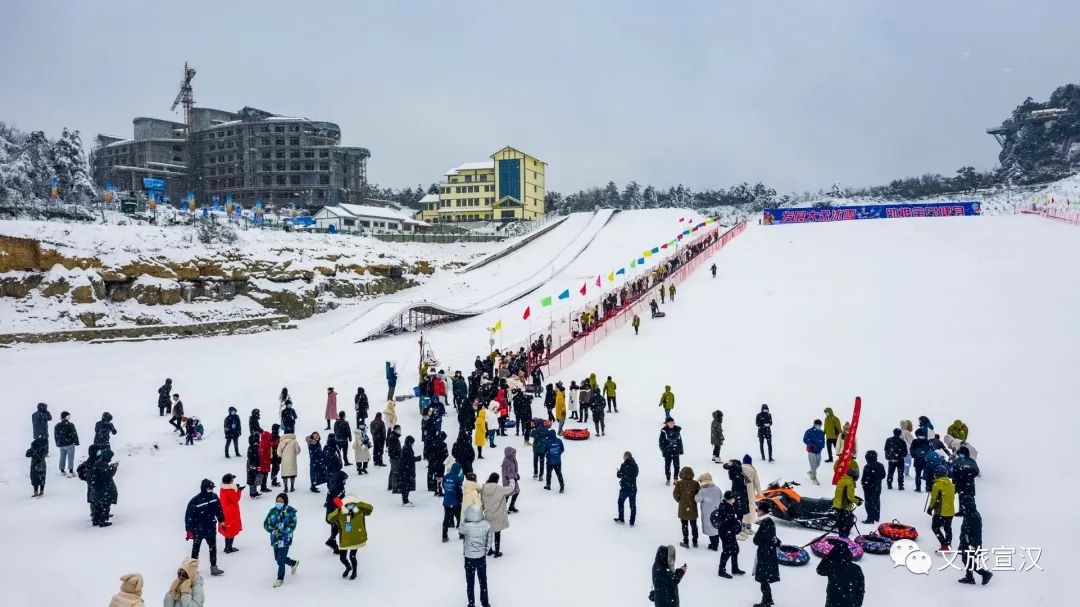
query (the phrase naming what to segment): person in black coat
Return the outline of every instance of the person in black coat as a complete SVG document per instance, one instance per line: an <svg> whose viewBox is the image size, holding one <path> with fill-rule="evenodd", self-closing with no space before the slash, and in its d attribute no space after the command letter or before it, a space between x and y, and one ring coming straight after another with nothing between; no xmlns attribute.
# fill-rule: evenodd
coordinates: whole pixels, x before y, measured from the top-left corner
<svg viewBox="0 0 1080 607"><path fill-rule="evenodd" d="M594 388L591 394L589 406L593 415L593 420L597 435L602 436L605 434L605 421L606 401L599 388Z"/></svg>
<svg viewBox="0 0 1080 607"><path fill-rule="evenodd" d="M958 582L966 584L974 584L973 573L979 573L982 585L988 584L993 575L990 571L986 570L983 564L978 557L982 546L982 522L981 515L972 503L964 514L959 534L959 543L958 550L964 565L965 575Z"/></svg>
<svg viewBox="0 0 1080 607"><path fill-rule="evenodd" d="M185 436L184 428L183 426L185 414L184 407L179 395L180 394L173 394L172 414L168 422L174 427L174 431L179 432L180 436Z"/></svg>
<svg viewBox="0 0 1080 607"><path fill-rule="evenodd" d="M387 456L390 462L390 470L388 476L388 490L394 493L398 493L396 485L398 479L399 461L401 454L401 430L400 426L394 426L388 434L386 443L387 445Z"/></svg>
<svg viewBox="0 0 1080 607"><path fill-rule="evenodd" d="M774 605L771 590L771 584L780 581L779 570L779 562L776 549L782 544L776 535L775 523L771 517L766 516L769 512L768 502L762 501L756 505L758 516L762 517L759 522L759 529L754 535L753 542L757 548L754 570L754 580L759 582L762 594L762 601L753 607L768 607Z"/></svg>
<svg viewBox="0 0 1080 607"><path fill-rule="evenodd" d="M257 488L265 481L259 469L260 463L260 436L254 433L249 435L249 445L246 452L246 479L249 490L249 494L251 498L258 498L261 494Z"/></svg>
<svg viewBox="0 0 1080 607"><path fill-rule="evenodd" d="M436 496L442 496L442 485L441 480L445 472L445 463L449 455L449 450L446 444L447 434L439 430L435 438L428 442L426 458L427 460L427 482L428 490L434 492Z"/></svg>
<svg viewBox="0 0 1080 607"><path fill-rule="evenodd" d="M61 412L61 421L54 426L54 441L60 452L59 463L60 472L69 476L74 476L74 470L75 448L80 444L76 427L69 419L70 415L67 411Z"/></svg>
<svg viewBox="0 0 1080 607"><path fill-rule="evenodd" d="M333 433L337 447L340 451L342 461L345 466L351 465L348 459L349 444L352 438L352 432L350 424L347 423L345 411L338 412L338 419L334 422Z"/></svg>
<svg viewBox="0 0 1080 607"><path fill-rule="evenodd" d="M295 434L295 427L298 416L292 401L290 398L285 401L285 406L280 415L281 418L282 434Z"/></svg>
<svg viewBox="0 0 1080 607"><path fill-rule="evenodd" d="M326 444L322 452L324 464L328 475L328 481L337 472L343 469L343 461L341 459L336 437L332 434L327 437Z"/></svg>
<svg viewBox="0 0 1080 607"><path fill-rule="evenodd" d="M330 474L327 483L327 494L324 502L325 514L328 515L338 508L337 501L343 499L346 493L346 483L348 475L343 469ZM338 529L336 524L330 522L330 534L325 544L333 550L335 554L340 554L337 542Z"/></svg>
<svg viewBox="0 0 1080 607"><path fill-rule="evenodd" d="M524 435L526 442L528 442L529 432L529 422L532 417L531 402L532 398L522 390L513 390L511 403L515 419L515 436Z"/></svg>
<svg viewBox="0 0 1080 607"><path fill-rule="evenodd" d="M224 572L217 567L217 553L216 540L218 523L224 523L224 515L222 506L218 497L214 492L214 483L208 479L202 479L200 487L200 492L189 501L185 513L185 528L187 535L186 539L193 541L191 558L198 559L202 542L206 542L209 550L211 569L211 574L217 576Z"/></svg>
<svg viewBox="0 0 1080 607"><path fill-rule="evenodd" d="M677 474L681 468L679 458L683 453L683 444L681 436L681 427L675 424L674 419L668 418L660 430L659 439L659 448L664 459L664 467L667 486L671 484L672 473Z"/></svg>
<svg viewBox="0 0 1080 607"><path fill-rule="evenodd" d="M93 472L94 466L99 457L100 447L96 445L91 445L88 449L88 458L79 464L76 470L76 474L79 479L87 483L86 498L86 502L91 506L91 520L94 521L95 513L92 497L93 483Z"/></svg>
<svg viewBox="0 0 1080 607"><path fill-rule="evenodd" d="M925 479L925 471L926 465L925 456L931 449L926 429L921 427L915 431L915 438L912 442L909 451L913 463L915 478L916 492L921 492L922 483ZM927 492L929 492L931 483L927 480Z"/></svg>
<svg viewBox="0 0 1080 607"><path fill-rule="evenodd" d="M868 524L877 523L880 519L880 503L882 482L886 476L885 467L878 461L877 451L870 450L865 453L866 463L861 473L861 485L864 491L864 499L863 506L865 507L867 516L863 523Z"/></svg>
<svg viewBox="0 0 1080 607"><path fill-rule="evenodd" d="M742 470L742 464L739 460L733 459L721 466L728 472L728 477L732 484L731 491L735 499L734 508L737 515L741 518L749 513L749 497L747 493L745 477Z"/></svg>
<svg viewBox="0 0 1080 607"><path fill-rule="evenodd" d="M241 435L242 423L235 407L229 407L228 414L224 420L224 434L226 439L225 450L225 457L229 459L229 445L232 444L235 456L239 457L238 440Z"/></svg>
<svg viewBox="0 0 1080 607"><path fill-rule="evenodd" d="M415 454L413 446L415 441L414 437L410 435L406 437L403 445L400 450L396 487L402 498L402 505L412 506L408 498L410 492L416 490L416 462L420 461L421 457Z"/></svg>
<svg viewBox="0 0 1080 607"><path fill-rule="evenodd" d="M112 524L109 520L111 506L118 502L118 493L114 478L119 464L112 462L114 454L107 446L100 448L98 455L90 472L90 494L92 521L95 526L106 527Z"/></svg>
<svg viewBox="0 0 1080 607"><path fill-rule="evenodd" d="M894 428L891 436L885 441L884 452L885 458L888 463L887 478L887 487L891 490L893 485L894 472L896 475L897 485L899 490L904 491L904 464L908 451L906 443L902 437L902 432L900 428Z"/></svg>
<svg viewBox="0 0 1080 607"><path fill-rule="evenodd" d="M679 607L680 604L678 586L686 572L688 567L684 564L676 570L675 565L676 547L668 545L658 547L652 568L652 590L649 597L656 607Z"/></svg>
<svg viewBox="0 0 1080 607"><path fill-rule="evenodd" d="M975 498L975 480L980 474L977 462L970 457L969 449L965 446L961 446L957 451L951 475L959 501L959 508L957 516L965 516L967 511L976 509Z"/></svg>
<svg viewBox="0 0 1080 607"><path fill-rule="evenodd" d="M555 405L555 400L554 384L549 383L546 388L544 404L547 411L548 421L554 422L555 418L553 412Z"/></svg>
<svg viewBox="0 0 1080 607"><path fill-rule="evenodd" d="M309 464L310 486L310 491L314 493L319 493L318 485L324 484L328 482L328 472L326 459L323 455L323 449L320 436L316 431L304 439L308 447Z"/></svg>
<svg viewBox="0 0 1080 607"><path fill-rule="evenodd" d="M112 413L104 412L100 420L95 425L94 444L105 449L110 449L110 435L117 435L117 430L112 422L113 418Z"/></svg>
<svg viewBox="0 0 1080 607"><path fill-rule="evenodd" d="M471 436L468 432L461 431L451 450L451 454L457 463L461 466L463 474L467 474L473 471L473 463L475 460L475 452L473 448ZM468 409L468 407L463 407L462 410Z"/></svg>
<svg viewBox="0 0 1080 607"><path fill-rule="evenodd" d="M624 454L624 459L617 471L617 478L619 479L618 514L614 521L620 524L624 524L624 503L629 499L630 511L629 523L631 527L635 526L637 511L636 505L637 479L639 472L638 466L631 453L627 450Z"/></svg>
<svg viewBox="0 0 1080 607"><path fill-rule="evenodd" d="M357 429L359 429L362 422L366 422L369 412L369 404L368 397L363 387L358 387L356 395L354 397L354 407L356 415L356 419Z"/></svg>
<svg viewBox="0 0 1080 607"><path fill-rule="evenodd" d="M817 574L828 578L825 607L861 607L863 603L865 588L864 576L860 566L854 562L850 550L846 544L839 540L829 540L832 545L832 549L819 563L816 570Z"/></svg>
<svg viewBox="0 0 1080 607"><path fill-rule="evenodd" d="M167 378L162 386L158 388L158 400L159 416L163 416L167 413L171 413L171 404L172 382L171 378Z"/></svg>
<svg viewBox="0 0 1080 607"><path fill-rule="evenodd" d="M385 422L383 421L381 412L376 412L375 416L369 427L371 437L373 445L373 456L374 465L378 467L384 467L385 465L383 458L386 434L386 429Z"/></svg>
<svg viewBox="0 0 1080 607"><path fill-rule="evenodd" d="M755 416L755 423L757 427L757 435L759 443L759 448L762 460L766 460L766 454L765 445L768 444L768 453L767 462L773 462L772 432L771 427L773 422L772 417L767 404L762 404L760 412Z"/></svg>
<svg viewBox="0 0 1080 607"><path fill-rule="evenodd" d="M33 440L40 438L45 439L45 454L48 455L48 439L49 435L48 428L48 422L52 421L52 416L48 409L47 403L38 403L35 411L32 415Z"/></svg>
<svg viewBox="0 0 1080 607"><path fill-rule="evenodd" d="M249 418L249 434L257 436L261 434L262 430L260 420L260 409L253 409Z"/></svg>
<svg viewBox="0 0 1080 607"><path fill-rule="evenodd" d="M452 379L451 386L454 402L454 407L459 409L467 403L468 393L468 385L460 370L455 372L455 374Z"/></svg>
<svg viewBox="0 0 1080 607"><path fill-rule="evenodd" d="M48 440L44 438L35 438L26 452L26 457L30 458L30 478L33 489L32 497L39 497L43 495L46 478L47 468L47 464L46 460L48 445Z"/></svg>
<svg viewBox="0 0 1080 607"><path fill-rule="evenodd" d="M711 515L710 520L711 524L718 530L720 538L722 551L718 571L720 577L731 579L733 575L742 575L746 573L738 567L738 555L740 550L737 537L743 529L741 518L737 513L734 506L735 502L735 497L732 491L726 491L722 502ZM730 558L732 565L732 572L727 574L726 565Z"/></svg>
<svg viewBox="0 0 1080 607"><path fill-rule="evenodd" d="M472 433L475 427L475 412L472 406L466 404L457 409L457 414L459 429L464 432Z"/></svg>

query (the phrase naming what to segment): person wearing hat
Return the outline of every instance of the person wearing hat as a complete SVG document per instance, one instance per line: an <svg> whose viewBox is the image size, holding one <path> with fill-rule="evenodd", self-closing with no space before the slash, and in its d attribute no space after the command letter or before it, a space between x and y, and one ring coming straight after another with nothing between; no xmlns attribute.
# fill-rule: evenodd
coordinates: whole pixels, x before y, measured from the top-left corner
<svg viewBox="0 0 1080 607"><path fill-rule="evenodd" d="M724 491L715 485L711 474L705 473L698 477L700 488L695 498L700 515L702 533L709 537L708 550L718 551L720 538L718 530L712 523L712 515L723 501L723 495Z"/></svg>
<svg viewBox="0 0 1080 607"><path fill-rule="evenodd" d="M235 538L242 529L242 524L240 508L240 500L242 496L244 487L235 483L235 474L225 474L222 478L222 483L219 493L219 498L224 518L217 528L225 539L225 546L224 550L226 554L238 551L233 544Z"/></svg>
<svg viewBox="0 0 1080 607"><path fill-rule="evenodd" d="M169 589L164 596L163 607L202 607L205 603L205 596L203 586L203 578L198 574L199 561L194 558L185 558L177 572L177 576L171 583Z"/></svg>
<svg viewBox="0 0 1080 607"><path fill-rule="evenodd" d="M902 432L901 428L894 428L890 437L885 441L884 450L885 458L888 464L886 481L887 487L890 491L893 487L893 479L895 474L899 491L904 491L904 463L908 453L907 444L902 436Z"/></svg>
<svg viewBox="0 0 1080 607"><path fill-rule="evenodd" d="M201 544L205 541L209 550L212 576L217 576L225 573L217 567L217 558L216 537L218 524L224 522L224 514L220 500L213 492L215 485L210 479L203 479L201 483L200 492L189 501L185 513L185 519L186 539L193 541L191 559L199 559Z"/></svg>
<svg viewBox="0 0 1080 607"><path fill-rule="evenodd" d="M769 515L769 501L762 500L756 503L755 508L757 514L762 517L753 541L757 548L754 569L754 580L759 582L762 594L762 601L753 607L769 607L774 605L771 589L772 584L780 581L779 572L779 562L776 549L782 544L776 534L775 523Z"/></svg>
<svg viewBox="0 0 1080 607"><path fill-rule="evenodd" d="M366 527L366 517L372 514L374 507L352 496L347 495L343 498L335 501L335 508L326 514L326 519L337 532L338 555L341 562L346 568L342 576L353 580L357 578L357 551L366 545L368 538Z"/></svg>
<svg viewBox="0 0 1080 607"><path fill-rule="evenodd" d="M718 533L722 550L718 573L720 577L731 579L733 575L742 575L746 572L739 569L738 562L739 547L737 537L743 528L735 507L735 494L730 490L724 492L722 501L710 516L710 522ZM732 573L727 573L726 566L730 558L732 565Z"/></svg>
<svg viewBox="0 0 1080 607"><path fill-rule="evenodd" d="M55 444L58 448L60 453L59 466L61 474L64 474L69 477L74 477L75 448L80 445L77 430L75 426L70 420L70 413L64 410L61 414L61 421L53 427Z"/></svg>
<svg viewBox="0 0 1080 607"><path fill-rule="evenodd" d="M664 466L666 481L666 485L670 485L673 472L677 474L680 469L680 457L684 452L680 428L671 417L667 417L664 424L660 430L658 445L664 459Z"/></svg>
<svg viewBox="0 0 1080 607"><path fill-rule="evenodd" d="M832 548L829 552L819 563L816 570L817 574L828 578L826 593L826 607L861 607L863 603L865 588L864 576L860 566L854 562L851 550L847 544L837 539L829 539Z"/></svg>
<svg viewBox="0 0 1080 607"><path fill-rule="evenodd" d="M273 587L280 587L283 583L286 564L291 568L291 572L295 574L300 564L299 560L291 559L288 555L293 539L293 535L297 524L297 514L295 508L288 505L289 498L287 493L279 493L276 498L276 503L270 510L264 520L264 530L270 534L270 539L277 565L277 575Z"/></svg>
<svg viewBox="0 0 1080 607"><path fill-rule="evenodd" d="M338 419L337 394L332 386L327 388L327 400L325 410L326 430L331 430L331 424Z"/></svg>
<svg viewBox="0 0 1080 607"><path fill-rule="evenodd" d="M766 456L765 445L768 444L768 462L773 462L772 432L771 428L773 420L767 404L762 404L760 412L755 416L755 423L757 427L757 435L759 443L759 447L762 460L766 460Z"/></svg>
<svg viewBox="0 0 1080 607"><path fill-rule="evenodd" d="M836 513L836 522L837 534L841 537L847 538L855 521L853 511L855 507L862 503L862 499L855 495L855 481L859 478L859 473L855 461L851 460L848 471L842 475L835 488L832 506Z"/></svg>
<svg viewBox="0 0 1080 607"><path fill-rule="evenodd" d="M994 574L985 568L985 564L978 557L982 547L982 519L973 502L963 513L963 519L960 530L958 551L964 565L965 576L957 582L965 584L974 584L973 573L979 573L982 585L987 585Z"/></svg>
<svg viewBox="0 0 1080 607"><path fill-rule="evenodd" d="M671 411L675 405L675 398L670 385L665 385L664 391L660 397L659 406L664 409L665 420L669 420L672 418Z"/></svg>
<svg viewBox="0 0 1080 607"><path fill-rule="evenodd" d="M109 607L145 607L145 603L142 598L143 584L143 579L140 573L132 573L124 575L120 578L122 583L120 591L111 598Z"/></svg>
<svg viewBox="0 0 1080 607"><path fill-rule="evenodd" d="M742 462L742 472L746 488L747 498L749 502L753 502L761 492L760 481L756 468L752 464L752 457L745 453ZM745 514L743 519L744 525L743 538L747 537L753 533L751 525L756 521L756 512L754 508L749 508L749 512Z"/></svg>

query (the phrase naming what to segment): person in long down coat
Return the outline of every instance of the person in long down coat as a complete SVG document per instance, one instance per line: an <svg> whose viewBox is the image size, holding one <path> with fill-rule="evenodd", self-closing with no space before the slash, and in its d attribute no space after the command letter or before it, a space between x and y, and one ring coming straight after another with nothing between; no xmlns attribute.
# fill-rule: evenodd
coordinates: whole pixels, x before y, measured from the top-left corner
<svg viewBox="0 0 1080 607"><path fill-rule="evenodd" d="M30 478L33 489L33 493L32 497L39 497L43 495L47 470L47 461L46 461L48 442L47 438L34 438L30 447L26 452L26 457L30 458Z"/></svg>
<svg viewBox="0 0 1080 607"><path fill-rule="evenodd" d="M854 562L851 552L846 544L838 540L830 540L833 546L829 553L820 561L816 570L817 574L828 578L825 607L862 607L865 589L865 582L863 573L860 566Z"/></svg>
<svg viewBox="0 0 1080 607"><path fill-rule="evenodd" d="M478 459L483 459L482 452L483 446L487 444L487 409L481 407L477 407L476 412L476 419L474 431L474 446L476 447Z"/></svg>
<svg viewBox="0 0 1080 607"><path fill-rule="evenodd" d="M696 497L700 489L698 481L694 480L694 473L691 467L683 467L673 489L673 497L678 505L678 516L681 526L683 540L680 545L685 548L690 548L689 532L692 528L692 545L697 548L698 542L698 534L697 519L699 514L697 506Z"/></svg>
<svg viewBox="0 0 1080 607"><path fill-rule="evenodd" d="M382 412L376 412L375 416L370 425L370 433L372 444L372 459L376 467L386 467L383 458L387 429L384 421L382 418Z"/></svg>
<svg viewBox="0 0 1080 607"><path fill-rule="evenodd" d="M421 456L415 454L414 448L415 438L411 435L406 437L404 443L401 448L398 466L398 476L396 485L397 491L402 497L402 504L408 506L413 506L409 501L409 493L416 490L416 463L421 460Z"/></svg>
<svg viewBox="0 0 1080 607"><path fill-rule="evenodd" d="M108 607L147 607L143 599L142 600L143 580L141 574L137 573L131 573L120 577L122 583L120 592L114 595L111 599Z"/></svg>
<svg viewBox="0 0 1080 607"><path fill-rule="evenodd" d="M746 573L740 569L738 563L738 555L740 551L737 538L742 529L742 523L734 508L735 499L732 490L724 492L723 501L711 516L710 521L719 533L722 550L718 571L718 576L731 579L733 575L742 575ZM727 573L726 566L729 558L732 563L732 573Z"/></svg>
<svg viewBox="0 0 1080 607"><path fill-rule="evenodd" d="M745 483L748 502L752 504L757 498L761 491L759 476L755 468L752 463L752 457L745 453L742 462L742 470ZM752 534L752 525L756 519L755 512L755 508L751 507L743 519L745 532L743 536Z"/></svg>
<svg viewBox="0 0 1080 607"><path fill-rule="evenodd" d="M749 512L749 499L744 475L742 469L742 464L738 460L732 459L723 465L723 469L727 470L729 479L731 482L731 490L735 500L734 507L737 514L741 517L745 517Z"/></svg>
<svg viewBox="0 0 1080 607"><path fill-rule="evenodd" d="M700 488L695 498L697 503L701 521L701 532L709 538L708 550L718 551L720 538L719 531L712 523L712 515L723 501L723 490L714 484L711 474L705 473L698 477Z"/></svg>
<svg viewBox="0 0 1080 607"><path fill-rule="evenodd" d="M358 387L356 395L354 397L354 406L356 417L357 428L359 428L361 422L366 422L369 412L369 399L363 387Z"/></svg>
<svg viewBox="0 0 1080 607"><path fill-rule="evenodd" d="M48 422L52 420L52 416L48 409L47 403L38 403L35 411L32 415L32 419L33 439L42 438L46 440L45 445L45 455L48 456Z"/></svg>
<svg viewBox="0 0 1080 607"><path fill-rule="evenodd" d="M295 492L295 480L298 474L297 458L301 451L299 444L295 435L291 433L285 433L281 438L278 445L277 452L278 456L281 460L281 472L284 492Z"/></svg>
<svg viewBox="0 0 1080 607"><path fill-rule="evenodd" d="M660 546L657 550L652 569L652 591L649 596L656 607L679 607L680 603L678 587L688 568L685 564L678 568L675 567L676 546Z"/></svg>
<svg viewBox="0 0 1080 607"><path fill-rule="evenodd" d="M484 513L484 518L490 523L492 532L494 532L494 550L490 554L497 558L501 557L501 532L509 528L509 520L507 504L507 499L514 490L514 486L505 486L500 483L500 474L491 472L486 482L480 489L482 506Z"/></svg>
<svg viewBox="0 0 1080 607"><path fill-rule="evenodd" d="M504 458L501 467L501 478L503 486L513 487L508 507L508 513L514 513L518 512L515 506L520 492L519 482L520 478L516 456L516 449L508 446L504 448Z"/></svg>
<svg viewBox="0 0 1080 607"><path fill-rule="evenodd" d="M306 442L308 446L310 485L310 491L316 493L320 492L318 486L326 483L328 479L328 473L325 460L322 456L323 449L321 443L321 437L316 431L306 438Z"/></svg>
<svg viewBox="0 0 1080 607"><path fill-rule="evenodd" d="M219 491L219 497L224 519L218 526L218 530L225 539L225 545L224 552L228 554L238 551L234 546L234 539L242 530L242 522L240 508L240 501L244 487L235 484L235 476L231 474L224 474Z"/></svg>
<svg viewBox="0 0 1080 607"><path fill-rule="evenodd" d="M91 500L93 525L101 527L106 527L112 524L109 520L111 506L118 503L118 492L114 477L119 464L112 462L113 452L107 448L101 448L91 472Z"/></svg>
<svg viewBox="0 0 1080 607"><path fill-rule="evenodd" d="M398 493L397 486L399 467L399 459L401 455L401 430L399 426L394 426L390 428L387 437L387 456L390 462L390 468L388 476L388 490L394 493Z"/></svg>
<svg viewBox="0 0 1080 607"><path fill-rule="evenodd" d="M269 488L267 482L272 466L274 455L273 441L271 432L263 431L259 437L259 461L258 470L260 474L261 485L260 492L269 492Z"/></svg>
<svg viewBox="0 0 1080 607"><path fill-rule="evenodd" d="M338 419L337 398L337 394L331 386L327 390L327 401L325 411L325 419L327 423L326 430L331 430L331 424Z"/></svg>
<svg viewBox="0 0 1080 607"><path fill-rule="evenodd" d="M261 419L261 414L259 409L253 409L249 417L249 434L255 435L259 435L262 431L260 419Z"/></svg>
<svg viewBox="0 0 1080 607"><path fill-rule="evenodd" d="M171 378L167 378L162 386L158 388L158 400L159 416L163 416L167 413L171 413L171 405L172 383Z"/></svg>
<svg viewBox="0 0 1080 607"><path fill-rule="evenodd" d="M113 417L110 413L106 412L102 414L101 420L95 424L95 431L94 444L102 448L106 449L110 448L110 437L117 434L117 430L112 422Z"/></svg>
<svg viewBox="0 0 1080 607"><path fill-rule="evenodd" d="M88 449L88 455L87 459L80 463L76 469L76 474L79 479L87 483L86 498L86 502L90 505L91 513L91 519L95 520L95 511L93 497L93 474L94 466L99 456L101 448L96 445L91 445Z"/></svg>
<svg viewBox="0 0 1080 607"><path fill-rule="evenodd" d="M780 581L779 570L779 562L776 549L782 544L776 535L775 524L771 517L766 516L770 510L767 502L761 501L755 507L758 515L765 517L760 521L758 530L753 541L757 548L753 573L755 581L759 582L762 593L762 600L754 607L769 607L774 605L771 590L771 584Z"/></svg>
<svg viewBox="0 0 1080 607"><path fill-rule="evenodd" d="M712 420L710 430L710 442L713 448L712 453L712 461L715 463L721 463L720 456L720 451L724 442L723 425L723 413L719 410L715 410L712 415Z"/></svg>

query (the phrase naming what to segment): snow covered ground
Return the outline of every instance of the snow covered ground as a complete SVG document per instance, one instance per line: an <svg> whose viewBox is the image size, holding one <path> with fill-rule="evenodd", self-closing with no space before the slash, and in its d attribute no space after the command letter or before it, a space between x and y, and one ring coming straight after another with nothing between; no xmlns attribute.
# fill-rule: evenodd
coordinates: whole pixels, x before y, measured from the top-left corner
<svg viewBox="0 0 1080 607"><path fill-rule="evenodd" d="M645 604L655 546L679 542L676 506L664 484L656 437L662 415L656 403L664 384L673 385L687 452L682 462L723 482L722 468L709 462L708 421L714 408L725 411L725 457L757 456L753 417L762 402L771 405L777 463L757 465L762 479L806 479L801 433L826 405L846 419L855 395L864 397L859 447L878 449L900 419L928 415L941 430L957 417L968 423L983 473L977 487L986 547L1042 547L1041 571L1000 572L988 588L959 586L956 571L932 571L926 578L892 567L888 557L866 556L867 605L909 606L913 600L959 606L1004 603L1065 604L1069 552L1080 533L1070 506L1078 476L1070 463L1080 386L1075 367L1080 351L1080 235L1079 228L1028 216L854 222L752 228L717 255L718 278L703 270L683 285L665 320L646 321L636 338L629 329L604 341L558 379L612 375L619 384L620 414L608 416L608 436L566 446L564 496L545 491L528 478L530 454L512 437L497 444L517 446L524 490L503 541L504 558L488 562L493 604L523 606L563 604ZM0 351L10 423L0 426L0 494L11 561L6 569L10 605L105 605L125 572L144 573L148 605L158 602L190 544L184 542L183 508L203 477L217 481L228 471L243 477L243 460L223 459L220 421L231 404L245 416L255 406L271 421L279 389L287 384L300 412L298 435L321 429L326 386L337 387L344 410L358 384L377 396L385 387L382 361L397 360L405 389L416 360L415 334L356 344L341 330L344 310L307 319L294 331L159 342L22 346ZM244 527L236 554L219 556L225 577L206 579L206 593L213 604L287 605L362 597L373 604L465 604L460 543L439 544L440 503L420 492L415 509L405 509L385 489L385 468L349 480L349 492L375 505L357 581L342 581L339 561L325 549L322 496L305 492L306 453L294 502L301 514L293 555L304 563L283 588L271 589L274 563L261 522L272 499L242 500ZM119 499L112 528L89 527L84 483L56 476L54 448L45 499L31 500L25 452L30 440L30 414L38 401L72 412L86 450L95 420L107 409L116 417ZM681 587L684 605L750 604L758 598L756 582L716 578L718 555L701 548L678 553L690 570ZM445 369L466 368L486 346L486 326L508 311L495 311L427 333ZM156 388L166 376L210 434L196 447L179 446L156 411ZM612 524L618 485L614 474L624 450L632 450L641 468L638 527L631 529ZM637 248L643 234L594 247L542 289L560 290ZM809 568L783 570L773 592L779 605L822 604L826 582ZM920 493L884 493L882 519L898 518L919 526L923 549L935 548ZM415 400L398 405L405 434L420 435ZM813 534L780 525L780 539L804 544ZM481 478L498 469L501 458L489 456L476 467ZM754 547L744 543L740 563L749 571ZM675 232L657 217L658 241ZM809 496L826 496L831 487L802 487Z"/></svg>

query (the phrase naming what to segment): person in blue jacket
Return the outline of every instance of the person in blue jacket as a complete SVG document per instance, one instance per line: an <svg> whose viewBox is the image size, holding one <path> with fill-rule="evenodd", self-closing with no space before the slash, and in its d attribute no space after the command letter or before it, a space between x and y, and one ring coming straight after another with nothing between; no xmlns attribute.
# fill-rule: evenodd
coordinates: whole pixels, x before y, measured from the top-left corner
<svg viewBox="0 0 1080 607"><path fill-rule="evenodd" d="M457 527L460 523L461 516L463 475L461 465L454 461L449 471L442 479L444 515L442 525L442 543L449 542L448 531L449 527Z"/></svg>
<svg viewBox="0 0 1080 607"><path fill-rule="evenodd" d="M310 481L310 491L316 493L320 492L318 486L326 483L328 479L328 470L326 464L326 458L323 457L323 448L321 444L321 438L318 432L314 432L305 439L308 446Z"/></svg>
<svg viewBox="0 0 1080 607"><path fill-rule="evenodd" d="M562 440L558 436L556 430L549 428L545 442L545 450L547 469L546 483L544 488L550 491L552 473L555 473L559 482L559 493L563 493L565 488L561 465L561 457L564 451L564 445Z"/></svg>
<svg viewBox="0 0 1080 607"><path fill-rule="evenodd" d="M808 474L812 482L816 485L820 484L817 478L817 471L821 462L821 452L825 446L825 435L822 428L823 422L819 419L815 419L812 427L807 429L804 433L803 440L808 456L810 469Z"/></svg>

